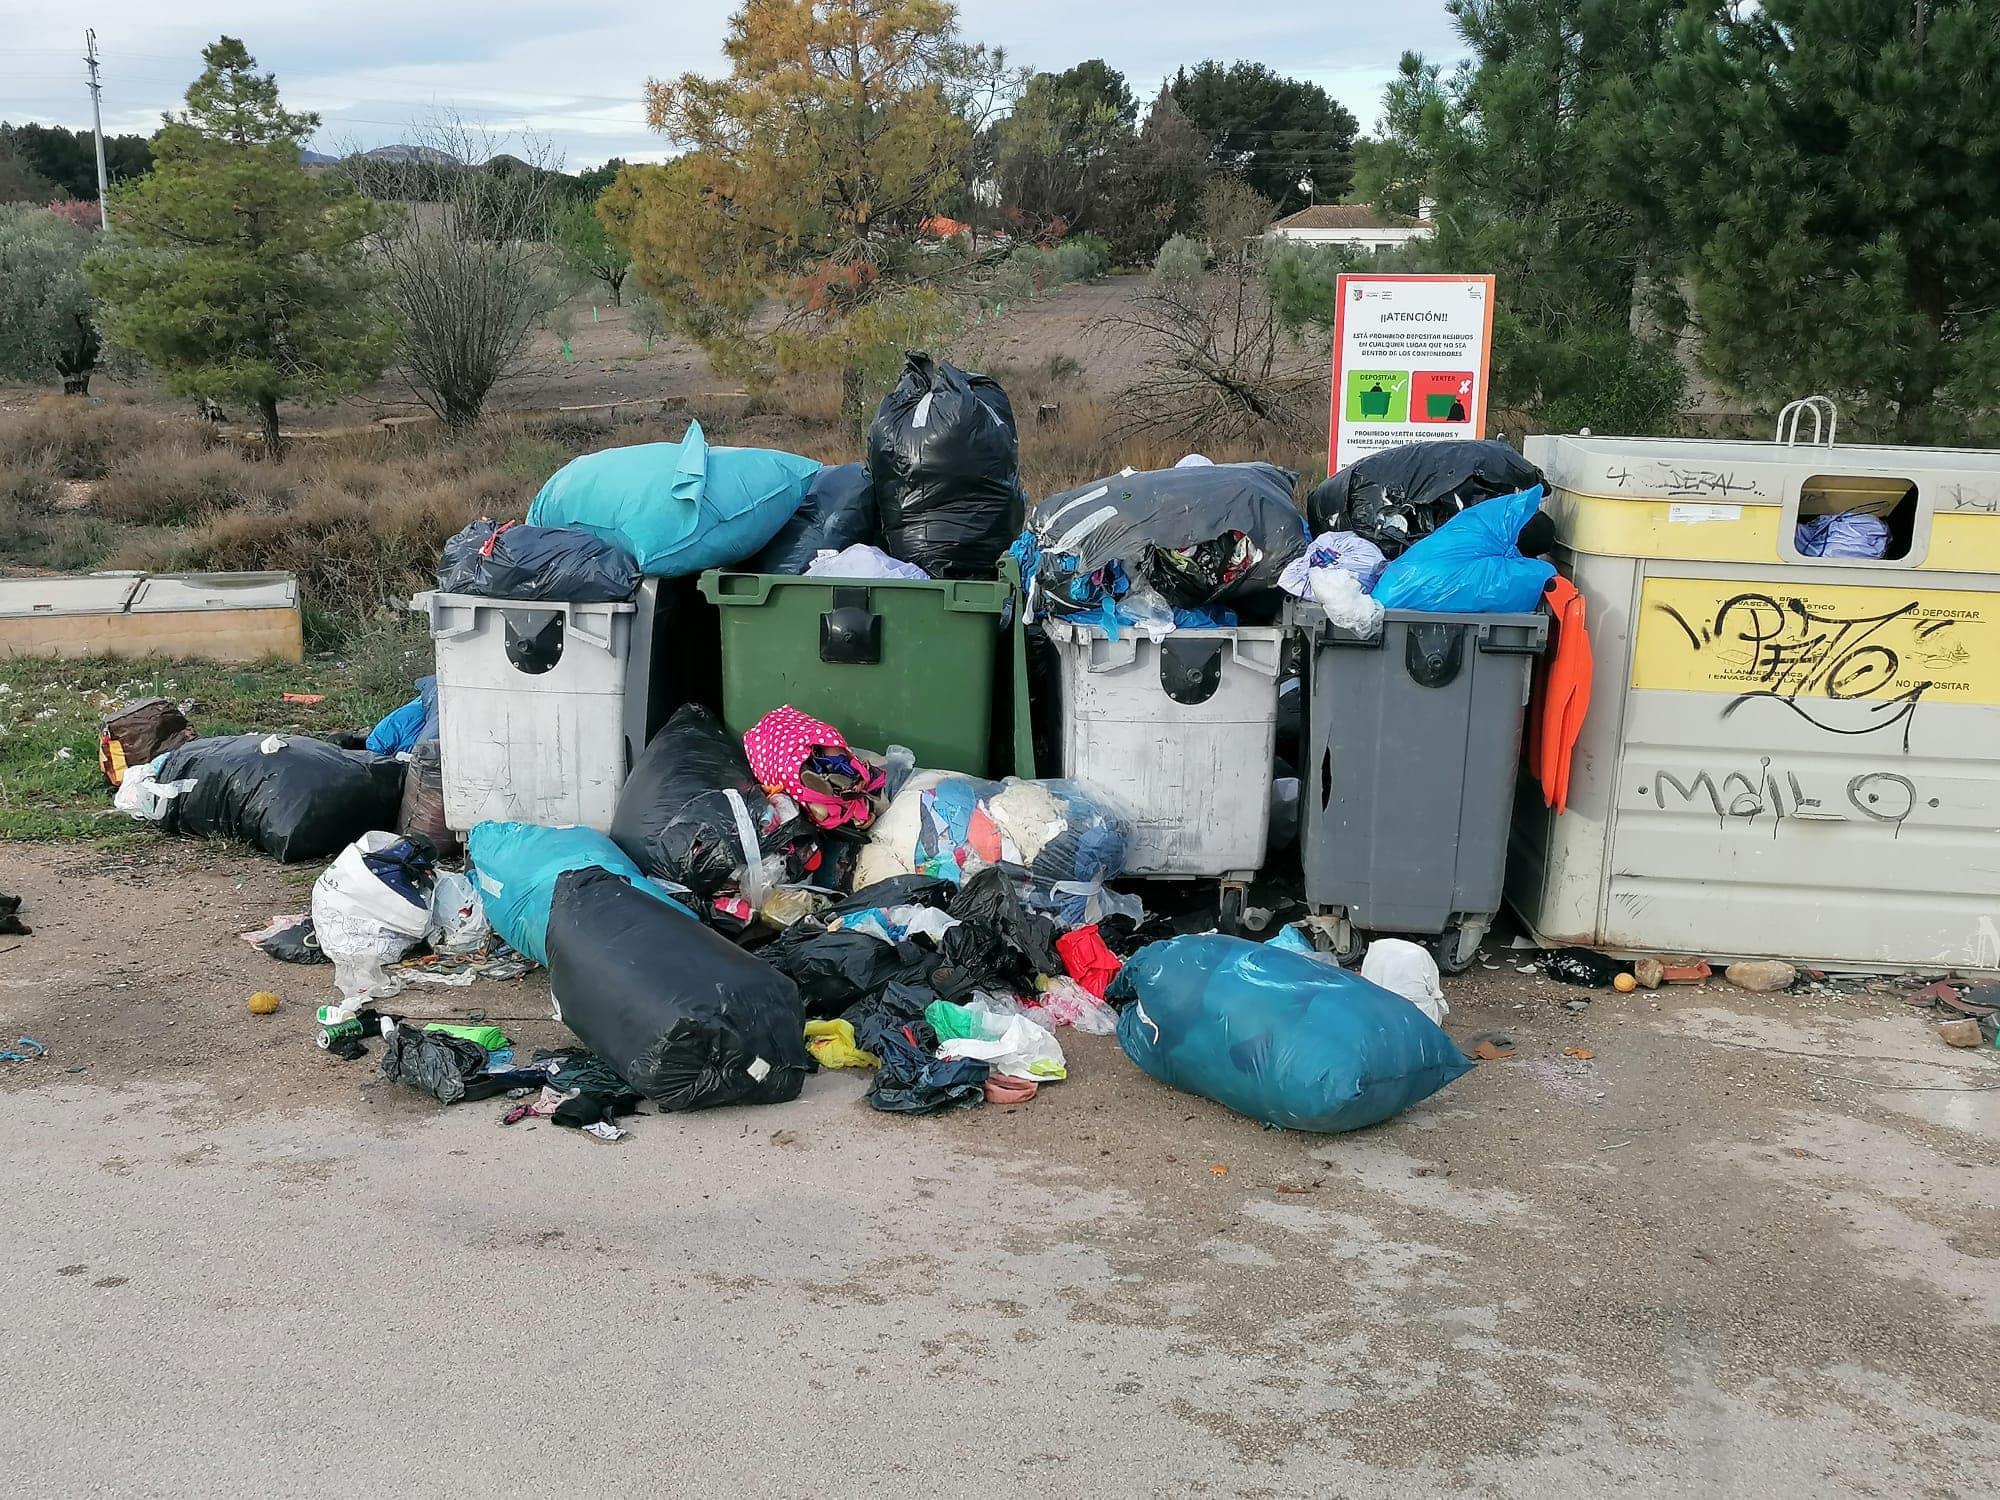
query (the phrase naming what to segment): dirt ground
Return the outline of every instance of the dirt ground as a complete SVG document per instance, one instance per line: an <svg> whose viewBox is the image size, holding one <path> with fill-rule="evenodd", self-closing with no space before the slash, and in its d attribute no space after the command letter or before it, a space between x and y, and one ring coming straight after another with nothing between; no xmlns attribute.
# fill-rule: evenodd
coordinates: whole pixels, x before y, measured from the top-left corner
<svg viewBox="0 0 2000 1500"><path fill-rule="evenodd" d="M855 1074L820 1074L792 1106L639 1119L616 1146L531 1124L496 1130L501 1101L442 1108L310 1043L328 971L274 964L235 935L304 903L311 872L188 843L118 857L79 847L0 845L0 888L25 895L32 937L0 939L0 1032L45 1042L46 1060L0 1064L0 1291L9 1416L0 1425L0 1494L491 1493L503 1464L582 1485L766 1495L936 1493L955 1481L1122 1495L1987 1495L1999 1485L2000 1055L1944 1049L1888 986L1756 997L1715 985L1628 996L1578 991L1499 965L1448 983L1456 1038L1505 1035L1515 1048L1384 1127L1332 1139L1269 1130L1144 1078L1108 1039L1063 1035L1072 1075L1029 1104L916 1120L874 1114ZM556 1038L539 977L443 995L437 1009L475 1007L529 1046ZM247 1015L244 997L266 987L284 997L276 1016Z"/></svg>

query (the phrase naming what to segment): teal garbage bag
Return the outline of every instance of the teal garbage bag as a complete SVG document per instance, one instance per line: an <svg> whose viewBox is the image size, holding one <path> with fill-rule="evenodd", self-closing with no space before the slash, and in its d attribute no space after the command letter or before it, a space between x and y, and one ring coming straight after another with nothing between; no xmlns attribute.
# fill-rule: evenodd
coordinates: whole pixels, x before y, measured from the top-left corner
<svg viewBox="0 0 2000 1500"><path fill-rule="evenodd" d="M1444 1032L1412 1003L1320 957L1211 933L1151 944L1129 959L1107 992L1107 1000L1124 1006L1116 1031L1125 1054L1150 1076L1270 1125L1330 1134L1377 1124L1426 1098L1473 1066Z"/></svg>
<svg viewBox="0 0 2000 1500"><path fill-rule="evenodd" d="M682 442L643 444L607 449L572 460L548 480L528 510L531 526L575 526L630 552L646 576L675 577L734 564L762 549L797 511L815 474L823 467L817 460L775 450L708 446L697 422L691 422Z"/></svg>
<svg viewBox="0 0 2000 1500"><path fill-rule="evenodd" d="M1532 613L1556 569L1547 561L1522 556L1517 544L1522 530L1540 509L1544 490L1539 484L1516 495L1490 500L1460 512L1388 564L1371 592L1383 608L1444 613Z"/></svg>
<svg viewBox="0 0 2000 1500"><path fill-rule="evenodd" d="M600 867L627 880L632 886L693 919L693 912L644 877L636 865L607 836L584 827L549 827L492 821L476 824L467 837L467 851L489 924L512 948L539 963L547 965L546 935L558 877L566 871Z"/></svg>

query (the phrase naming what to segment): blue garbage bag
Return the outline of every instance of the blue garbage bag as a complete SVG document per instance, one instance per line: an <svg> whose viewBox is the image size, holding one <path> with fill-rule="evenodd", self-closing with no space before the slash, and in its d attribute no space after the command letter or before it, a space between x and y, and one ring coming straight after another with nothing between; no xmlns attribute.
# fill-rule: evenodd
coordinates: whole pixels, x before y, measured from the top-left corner
<svg viewBox="0 0 2000 1500"><path fill-rule="evenodd" d="M1544 489L1538 485L1515 495L1491 500L1462 511L1386 565L1371 594L1384 608L1445 613L1526 613L1534 610L1555 570L1551 562L1522 556L1517 545L1521 530L1541 507Z"/></svg>
<svg viewBox="0 0 2000 1500"><path fill-rule="evenodd" d="M1268 1124L1331 1134L1380 1123L1436 1092L1473 1066L1446 1034L1411 1002L1319 957L1211 933L1150 944L1128 960L1106 995L1113 1004L1126 1004L1116 1028L1123 1051L1149 1076Z"/></svg>
<svg viewBox="0 0 2000 1500"><path fill-rule="evenodd" d="M489 924L510 946L538 963L547 964L546 936L557 879L566 871L598 867L624 878L635 888L691 917L695 914L644 877L638 868L607 836L582 826L553 828L491 820L477 824L467 836L467 851Z"/></svg>
<svg viewBox="0 0 2000 1500"><path fill-rule="evenodd" d="M1795 548L1802 556L1880 560L1885 554L1889 538L1888 526L1878 517L1864 512L1850 511L1802 519L1796 524Z"/></svg>
<svg viewBox="0 0 2000 1500"><path fill-rule="evenodd" d="M528 510L531 526L576 526L629 552L647 576L674 577L737 563L762 549L798 509L820 462L775 450L708 446L698 423L691 422L683 441L615 447L574 459L548 480Z"/></svg>
<svg viewBox="0 0 2000 1500"><path fill-rule="evenodd" d="M365 748L376 755L394 755L406 753L420 742L439 738L438 696L435 675L415 680L419 696L379 720L365 741Z"/></svg>
<svg viewBox="0 0 2000 1500"><path fill-rule="evenodd" d="M425 699L421 695L382 718L374 727L365 741L365 748L373 754L392 755L406 752L419 742L427 715Z"/></svg>

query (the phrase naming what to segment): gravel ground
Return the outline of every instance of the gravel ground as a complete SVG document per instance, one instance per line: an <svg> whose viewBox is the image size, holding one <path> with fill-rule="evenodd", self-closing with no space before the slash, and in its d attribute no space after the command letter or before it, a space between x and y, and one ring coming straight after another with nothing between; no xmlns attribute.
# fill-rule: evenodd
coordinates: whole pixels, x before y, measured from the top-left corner
<svg viewBox="0 0 2000 1500"><path fill-rule="evenodd" d="M616 1146L531 1124L498 1130L498 1101L440 1109L310 1045L327 971L274 965L233 935L303 903L309 875L200 845L113 856L78 847L0 845L0 888L26 895L32 937L0 939L0 1031L48 1043L45 1061L0 1065L0 1328L8 1392L0 1434L0 1495L486 1494L523 1484L761 1495L939 1493L950 1484L1115 1495L1986 1495L1999 1488L2000 1056L1948 1051L1893 994L1854 989L1758 997L1711 985L1563 1006L1580 993L1500 965L1448 983L1455 1037L1505 1034L1515 1048L1383 1128L1333 1139L1270 1131L1145 1079L1107 1039L1065 1036L1073 1075L1029 1104L912 1121L868 1111L857 1075L821 1074L793 1106L639 1120ZM545 1014L546 987L536 979L437 995L506 1018ZM262 987L284 996L276 1016L250 1017L243 999ZM506 1022L528 1044L558 1035L547 1022Z"/></svg>

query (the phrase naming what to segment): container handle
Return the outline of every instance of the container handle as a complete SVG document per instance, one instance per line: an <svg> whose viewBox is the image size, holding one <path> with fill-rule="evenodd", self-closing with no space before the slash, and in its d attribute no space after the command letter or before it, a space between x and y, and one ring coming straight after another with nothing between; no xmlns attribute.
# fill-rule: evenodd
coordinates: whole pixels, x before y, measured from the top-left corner
<svg viewBox="0 0 2000 1500"><path fill-rule="evenodd" d="M1479 625L1478 651L1488 654L1519 655L1535 656L1542 654L1546 641L1546 624L1539 620L1534 625L1486 623Z"/></svg>
<svg viewBox="0 0 2000 1500"><path fill-rule="evenodd" d="M775 580L773 575L710 569L699 577L699 588L703 595L712 603L761 607L768 601Z"/></svg>
<svg viewBox="0 0 2000 1500"><path fill-rule="evenodd" d="M462 623L448 626L442 622L454 610L453 606L444 604L435 592L427 596L431 635L434 640L454 640L470 634L477 628L477 609L465 609Z"/></svg>
<svg viewBox="0 0 2000 1500"><path fill-rule="evenodd" d="M564 632L608 652L612 649L612 615L604 615L604 627L601 635L583 626L581 622L587 618L576 604L570 603L563 606L566 616Z"/></svg>
<svg viewBox="0 0 2000 1500"><path fill-rule="evenodd" d="M1094 673L1121 669L1131 665L1136 660L1137 640L1132 638L1114 641L1107 638L1101 639L1093 635L1084 635L1088 645L1087 671Z"/></svg>
<svg viewBox="0 0 2000 1500"><path fill-rule="evenodd" d="M1239 636L1232 640L1232 657L1237 664L1249 671L1276 680L1281 664L1282 640Z"/></svg>

